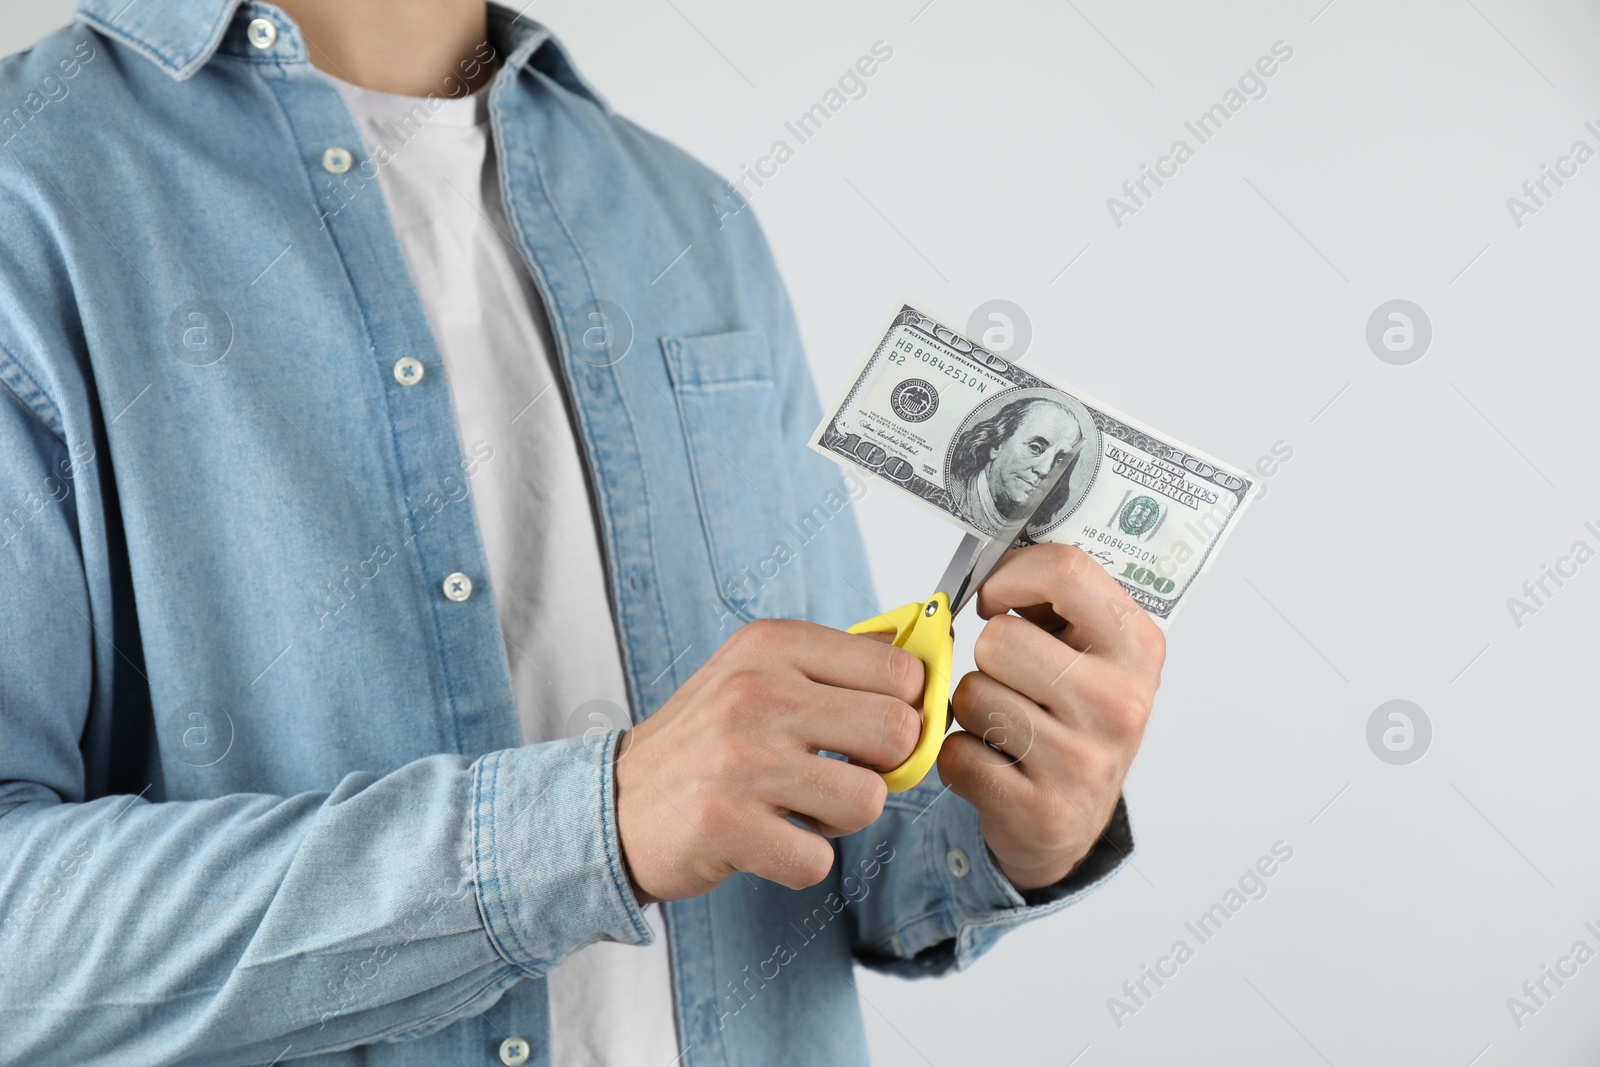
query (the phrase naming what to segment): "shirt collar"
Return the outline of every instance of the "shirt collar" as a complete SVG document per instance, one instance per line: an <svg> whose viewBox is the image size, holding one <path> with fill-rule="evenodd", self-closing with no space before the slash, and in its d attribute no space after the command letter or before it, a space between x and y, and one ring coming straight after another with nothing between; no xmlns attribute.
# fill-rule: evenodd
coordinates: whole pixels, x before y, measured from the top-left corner
<svg viewBox="0 0 1600 1067"><path fill-rule="evenodd" d="M234 23L260 17L271 19L283 34L299 37L298 28L280 9L262 0L79 0L77 20L124 44L157 64L176 80L186 80L209 61ZM541 24L491 0L488 4L491 32L506 55L506 65L517 69L527 64L610 113L609 105L578 72L561 43Z"/></svg>

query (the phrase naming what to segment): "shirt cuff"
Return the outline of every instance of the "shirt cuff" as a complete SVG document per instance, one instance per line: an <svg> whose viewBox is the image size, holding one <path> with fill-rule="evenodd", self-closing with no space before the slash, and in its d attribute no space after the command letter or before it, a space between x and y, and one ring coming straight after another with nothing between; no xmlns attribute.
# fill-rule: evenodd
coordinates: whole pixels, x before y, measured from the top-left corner
<svg viewBox="0 0 1600 1067"><path fill-rule="evenodd" d="M503 959L537 977L581 947L600 940L643 945L654 938L629 885L623 863L616 819L614 757L619 731L609 731L602 740L569 739L488 753L475 763L473 785L473 833L478 903L489 937Z"/></svg>
<svg viewBox="0 0 1600 1067"><path fill-rule="evenodd" d="M955 924L954 962L957 970L966 969L1004 934L1024 923L1060 911L1098 888L1130 860L1135 848L1125 800L1120 795L1112 818L1085 858L1058 883L1025 892L1019 891L1001 871L983 839L977 813L970 804L945 805L937 826L941 847L933 851L934 859L944 868L931 873L945 881Z"/></svg>

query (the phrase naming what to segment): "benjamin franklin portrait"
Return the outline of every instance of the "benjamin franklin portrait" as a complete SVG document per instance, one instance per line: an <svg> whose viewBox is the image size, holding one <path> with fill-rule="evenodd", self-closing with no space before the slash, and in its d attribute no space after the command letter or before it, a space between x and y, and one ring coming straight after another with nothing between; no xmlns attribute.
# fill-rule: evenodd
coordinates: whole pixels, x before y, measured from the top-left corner
<svg viewBox="0 0 1600 1067"><path fill-rule="evenodd" d="M1029 534L1039 535L1065 517L1086 493L1099 453L1099 431L1081 403L1052 389L1026 389L1008 393L974 410L967 425L956 438L947 466L950 493L959 512L974 526L991 535L1016 514L1033 491L1058 463L1069 467L1037 513L1039 517L1029 528Z"/></svg>

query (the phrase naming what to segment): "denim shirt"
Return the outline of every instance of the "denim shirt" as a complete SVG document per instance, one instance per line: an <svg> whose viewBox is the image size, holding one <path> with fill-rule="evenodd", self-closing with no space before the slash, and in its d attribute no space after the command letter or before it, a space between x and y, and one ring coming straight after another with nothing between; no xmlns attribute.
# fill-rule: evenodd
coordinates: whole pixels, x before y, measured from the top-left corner
<svg viewBox="0 0 1600 1067"><path fill-rule="evenodd" d="M0 1064L487 1064L516 1061L515 1037L548 1063L545 972L597 938L640 944L651 936L622 868L614 806L615 729L524 747L469 488L493 444L460 441L442 365L353 119L292 21L271 4L231 0L84 0L77 23L0 64L0 881ZM609 110L542 26L491 5L491 43L503 59L489 101L512 240L543 298L592 488L632 704L650 714L744 621L775 615L842 625L877 611L850 506L863 488L803 445L820 416L790 305L756 220L713 172ZM834 872L804 892L738 874L707 896L666 904L682 1064L865 1063L853 964L916 977L969 966L1009 928L1063 907L1104 880L1132 850L1124 811L1071 877L1025 897L1008 884L985 847L974 808L929 777L860 833L837 840ZM474 583L465 600L446 592L458 575Z"/></svg>

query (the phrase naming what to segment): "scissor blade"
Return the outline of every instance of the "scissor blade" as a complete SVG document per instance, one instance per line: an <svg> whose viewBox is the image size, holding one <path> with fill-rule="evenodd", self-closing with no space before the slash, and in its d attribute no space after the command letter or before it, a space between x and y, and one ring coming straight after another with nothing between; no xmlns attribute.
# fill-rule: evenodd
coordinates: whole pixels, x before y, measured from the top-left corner
<svg viewBox="0 0 1600 1067"><path fill-rule="evenodd" d="M1015 543L1071 464L1064 462L1056 465L1032 492L1017 513L992 537L983 539L969 533L964 537L938 586L949 598L952 616L957 615L1003 556Z"/></svg>
<svg viewBox="0 0 1600 1067"><path fill-rule="evenodd" d="M952 616L959 610L956 606L958 598L964 603L964 596L979 557L988 545L986 540L969 533L963 538L936 590L945 592L950 601Z"/></svg>

